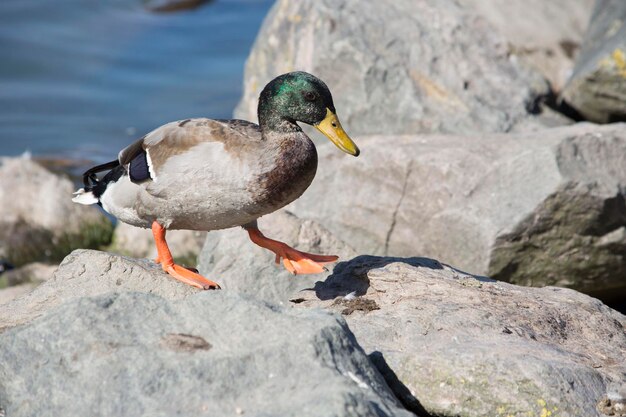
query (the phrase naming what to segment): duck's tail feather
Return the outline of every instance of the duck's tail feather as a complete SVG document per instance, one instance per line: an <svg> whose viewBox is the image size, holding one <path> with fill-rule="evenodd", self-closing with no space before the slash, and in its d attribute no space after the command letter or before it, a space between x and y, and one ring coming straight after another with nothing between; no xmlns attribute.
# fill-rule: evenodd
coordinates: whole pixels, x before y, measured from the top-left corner
<svg viewBox="0 0 626 417"><path fill-rule="evenodd" d="M115 159L117 160L112 161L93 167L86 171L83 175L83 182L86 188L93 188L99 181L96 175L97 173L105 171L109 171L116 167L120 165L119 160Z"/></svg>
<svg viewBox="0 0 626 417"><path fill-rule="evenodd" d="M72 198L72 201L77 203L86 205L97 204L100 202L99 198L106 187L106 174L102 181L97 178L97 173L105 171L110 171L120 166L119 160L115 160L91 168L83 173L83 178L84 188L79 189L74 193L75 197Z"/></svg>
<svg viewBox="0 0 626 417"><path fill-rule="evenodd" d="M74 194L74 197L72 199L73 202L86 205L96 204L99 203L99 199L94 195L92 191L86 191L85 188L81 188L72 194Z"/></svg>

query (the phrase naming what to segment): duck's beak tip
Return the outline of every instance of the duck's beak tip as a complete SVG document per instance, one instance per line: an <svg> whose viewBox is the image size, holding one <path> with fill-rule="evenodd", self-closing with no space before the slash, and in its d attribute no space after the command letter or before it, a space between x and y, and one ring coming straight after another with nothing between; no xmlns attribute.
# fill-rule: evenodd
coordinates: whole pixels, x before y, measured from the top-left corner
<svg viewBox="0 0 626 417"><path fill-rule="evenodd" d="M314 126L341 150L356 157L361 153L358 147L346 133L343 129L335 113L329 109L327 109L327 114L324 120Z"/></svg>

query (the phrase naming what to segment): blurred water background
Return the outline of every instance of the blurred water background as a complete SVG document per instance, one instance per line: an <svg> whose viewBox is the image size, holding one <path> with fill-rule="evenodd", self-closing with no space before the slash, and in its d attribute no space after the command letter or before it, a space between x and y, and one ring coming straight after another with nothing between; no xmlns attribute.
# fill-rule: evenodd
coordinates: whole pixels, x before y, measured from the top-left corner
<svg viewBox="0 0 626 417"><path fill-rule="evenodd" d="M86 163L107 161L115 158L118 151L136 138L166 122L189 117L229 118L241 94L244 63L261 23L273 0L216 0L196 9L167 13L152 13L138 0L1 0L0 8L0 155L17 155L29 150L36 157L82 160Z"/></svg>

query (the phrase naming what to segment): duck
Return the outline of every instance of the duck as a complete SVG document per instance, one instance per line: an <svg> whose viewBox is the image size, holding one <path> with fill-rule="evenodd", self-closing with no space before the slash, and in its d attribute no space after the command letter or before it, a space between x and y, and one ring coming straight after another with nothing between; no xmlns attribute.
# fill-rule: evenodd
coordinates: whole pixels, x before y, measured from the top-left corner
<svg viewBox="0 0 626 417"><path fill-rule="evenodd" d="M120 151L116 160L90 168L83 175L84 186L74 193L73 202L86 205L96 204L120 221L138 227L151 229L157 250L156 262L172 277L187 284L204 290L221 288L219 284L199 274L197 270L176 264L166 241L166 231L179 229L207 231L241 227L248 233L251 242L274 253L276 262L282 264L291 274L311 274L326 271L325 265L338 261L338 256L314 254L299 251L282 242L267 237L259 230L257 219L289 204L301 196L311 183L317 171L318 158L315 144L300 127L299 123L313 126L343 152L356 157L361 151L343 128L338 118L330 90L322 80L307 72L297 71L280 75L269 82L260 93L257 110L258 124L243 120L195 118L170 122L155 129Z"/></svg>

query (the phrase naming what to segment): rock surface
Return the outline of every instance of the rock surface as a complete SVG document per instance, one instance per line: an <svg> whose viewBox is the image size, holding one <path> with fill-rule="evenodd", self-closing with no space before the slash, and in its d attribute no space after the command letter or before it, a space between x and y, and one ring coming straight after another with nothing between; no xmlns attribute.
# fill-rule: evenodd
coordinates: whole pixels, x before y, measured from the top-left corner
<svg viewBox="0 0 626 417"><path fill-rule="evenodd" d="M59 261L72 250L78 248L95 248L110 242L113 227L110 221L95 207L86 207L73 203L71 199L74 187L68 179L51 173L27 157L18 158L0 158L0 258L4 258L18 266L34 261Z"/></svg>
<svg viewBox="0 0 626 417"><path fill-rule="evenodd" d="M526 288L467 274L433 260L424 258L385 258L363 256L338 265L332 276L295 301L298 307L323 307L343 314L359 342L370 355L396 393L411 410L444 417L521 416L598 417L604 415L595 408L607 403L626 404L626 317L607 307L597 300L572 290L560 288Z"/></svg>
<svg viewBox="0 0 626 417"><path fill-rule="evenodd" d="M314 282L327 276L327 274L293 276L280 265L275 264L275 257L273 253L257 246L250 241L247 233L239 228L209 232L205 245L199 258L198 269L204 275L218 282L224 288L244 294L252 295L263 300L281 304L288 301L296 292L306 288L311 288ZM284 242L297 249L306 252L336 255L343 259L349 259L357 255L351 247L317 223L309 220L303 220L286 211L279 211L259 219L259 227L268 237ZM332 264L326 267L332 270Z"/></svg>
<svg viewBox="0 0 626 417"><path fill-rule="evenodd" d="M617 413L626 402L626 318L598 301L566 288L525 288L470 275L427 258L381 258L362 256L337 265L330 277L309 277L323 280L292 296L296 311L234 293L240 291L263 296L261 291L251 291L244 281L224 279L222 292L202 292L171 279L155 263L93 251L74 251L60 266L54 277L29 294L0 307L0 408L11 416L52 415L99 415L290 415L409 415L399 407L356 343L361 343L398 398L416 415L461 416L507 415L600 416L595 410ZM260 222L265 232L302 248L334 248L340 253L352 250L314 222L302 220L281 211ZM356 342L340 319L305 307L327 308L345 316L356 337ZM249 275L264 256L243 257ZM270 271L259 276L258 289L269 285ZM226 239L218 245L225 260L230 250ZM274 291L284 297L289 287ZM185 398L184 407L173 398ZM27 400L46 397L47 402ZM301 277L288 277L296 283ZM232 273L236 265L225 268Z"/></svg>
<svg viewBox="0 0 626 417"><path fill-rule="evenodd" d="M341 121L350 134L397 134L423 132L500 132L535 126L533 115L538 99L549 92L548 84L543 76L520 62L509 46L509 42L482 17L455 1L435 1L389 0L370 2L355 0L280 0L275 4L265 20L246 65L243 97L235 113L238 118L256 120L257 102L260 91L274 77L287 71L304 70L316 74L330 86Z"/></svg>
<svg viewBox="0 0 626 417"><path fill-rule="evenodd" d="M0 288L8 287L28 283L39 284L51 278L58 267L56 264L49 264L37 262L27 264L19 268L10 270L0 274Z"/></svg>
<svg viewBox="0 0 626 417"><path fill-rule="evenodd" d="M160 266L151 261L132 259L117 255L90 250L76 250L65 258L51 279L34 289L31 293L0 306L0 331L12 327L32 321L52 308L70 300L113 292L126 292L131 291L151 293L172 300L177 300L199 291L194 288L173 279L163 272Z"/></svg>
<svg viewBox="0 0 626 417"><path fill-rule="evenodd" d="M0 289L0 305L8 303L14 300L31 292L35 288L37 284L31 283L25 283L23 284L19 284L11 287Z"/></svg>
<svg viewBox="0 0 626 417"><path fill-rule="evenodd" d="M622 0L597 0L589 28L585 37L582 49L571 78L562 95L567 102L589 120L601 123L626 120L626 3Z"/></svg>
<svg viewBox="0 0 626 417"><path fill-rule="evenodd" d="M594 0L533 0L521 2L506 0L460 0L460 4L488 22L509 44L510 52L548 78L554 90L560 91L571 74L574 64L574 60L578 53L593 8Z"/></svg>
<svg viewBox="0 0 626 417"><path fill-rule="evenodd" d="M588 123L574 126L524 134L461 136L379 136L356 138L363 154L358 158L346 158L332 146L319 147L320 164L316 178L308 191L287 208L298 216L316 221L349 244L358 252L377 255L426 256L444 260L465 270L524 285L556 285L570 287L605 298L623 296L626 292L626 207L624 201L626 190L626 125L596 126Z"/></svg>
<svg viewBox="0 0 626 417"><path fill-rule="evenodd" d="M144 258L155 259L157 254L156 248L151 230L132 226L119 221L115 228L113 235L112 243L108 250L127 256L138 258ZM200 252L204 241L206 237L206 232L193 231L189 230L172 230L167 232L167 241L174 257L177 262L190 266L194 266L196 261L197 256Z"/></svg>
<svg viewBox="0 0 626 417"><path fill-rule="evenodd" d="M51 278L59 265L34 262L23 266L19 268L10 270L0 274L0 304L4 304L27 294L43 282Z"/></svg>
<svg viewBox="0 0 626 417"><path fill-rule="evenodd" d="M139 293L112 294L75 300L61 306L35 322L0 334L0 406L10 417L33 416L140 416L237 416L412 416L402 409L384 381L358 345L342 319L320 311L299 311L283 309L223 291L201 293L180 301L168 301L155 295ZM112 280L120 275L109 273Z"/></svg>

